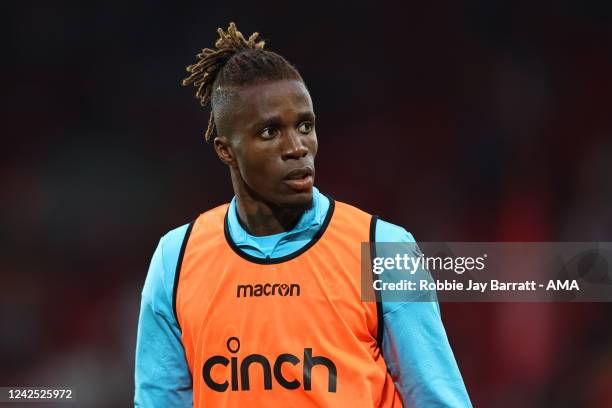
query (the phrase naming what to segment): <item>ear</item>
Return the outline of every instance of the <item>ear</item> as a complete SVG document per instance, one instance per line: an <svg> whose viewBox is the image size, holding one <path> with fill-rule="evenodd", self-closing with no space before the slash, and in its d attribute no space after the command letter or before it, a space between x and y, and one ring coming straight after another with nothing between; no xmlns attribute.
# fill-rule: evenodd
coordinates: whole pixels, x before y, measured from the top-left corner
<svg viewBox="0 0 612 408"><path fill-rule="evenodd" d="M236 167L236 162L234 154L232 148L229 143L225 136L216 136L213 141L215 150L220 160L224 163L230 167Z"/></svg>

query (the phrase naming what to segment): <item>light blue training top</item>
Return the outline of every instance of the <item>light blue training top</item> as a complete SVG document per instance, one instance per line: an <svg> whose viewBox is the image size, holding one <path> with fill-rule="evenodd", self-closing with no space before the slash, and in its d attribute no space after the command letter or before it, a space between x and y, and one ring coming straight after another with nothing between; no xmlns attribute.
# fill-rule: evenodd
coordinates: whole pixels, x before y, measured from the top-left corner
<svg viewBox="0 0 612 408"><path fill-rule="evenodd" d="M173 290L175 273L180 250L188 225L184 225L169 232L162 237L153 255L142 293L135 359L135 394L134 399L136 407L193 407L192 380L181 341L181 332L173 312ZM438 302L386 302L382 301L384 327L382 349L386 364L405 406L418 407L472 407L467 392L447 338L441 319ZM250 235L241 225L237 216L235 196L231 202L228 211L228 222L229 232L234 242L239 249L255 257L282 257L297 251L309 242L321 227L330 206L329 199L313 187L313 206L305 212L292 230L278 234L260 237ZM379 219L376 225L376 242L415 242L413 236L403 228Z"/></svg>

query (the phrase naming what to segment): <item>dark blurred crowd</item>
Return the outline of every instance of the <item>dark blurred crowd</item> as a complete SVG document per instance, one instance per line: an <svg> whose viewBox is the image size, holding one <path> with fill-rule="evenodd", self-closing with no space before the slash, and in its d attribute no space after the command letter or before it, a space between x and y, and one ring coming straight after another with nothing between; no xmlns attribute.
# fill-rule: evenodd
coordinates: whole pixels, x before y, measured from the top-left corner
<svg viewBox="0 0 612 408"><path fill-rule="evenodd" d="M106 2L95 5L41 2L5 4L7 56L2 65L4 126L0 167L0 386L69 385L76 388L84 406L127 406L133 394L133 358L140 294L151 255L161 235L232 197L229 174L203 139L208 113L179 82L198 51L215 43L216 28L235 21L242 33L260 32L269 48L282 54L300 70L314 99L319 143L316 185L324 192L405 227L420 241L612 241L612 2L492 2L483 0L463 2L443 1L418 5L369 3L344 5L304 3L290 13L287 4L185 2L152 6L149 2ZM470 396L476 407L612 407L612 332L610 304L532 303L443 303L442 316Z"/></svg>

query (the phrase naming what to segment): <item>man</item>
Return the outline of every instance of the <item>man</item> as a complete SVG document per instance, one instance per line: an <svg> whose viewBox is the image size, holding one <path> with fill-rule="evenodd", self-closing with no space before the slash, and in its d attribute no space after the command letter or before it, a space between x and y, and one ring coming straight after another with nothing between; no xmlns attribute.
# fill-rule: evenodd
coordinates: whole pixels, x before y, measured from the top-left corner
<svg viewBox="0 0 612 408"><path fill-rule="evenodd" d="M136 352L135 405L144 407L267 406L398 407L471 406L441 321L437 302L361 302L360 289L360 242L415 242L405 230L319 192L314 185L317 141L312 101L300 73L280 55L263 49L256 32L246 40L232 22L226 32L221 29L214 49L203 49L183 85L195 84L202 105L210 102L212 110L205 138L209 141L215 129L214 148L219 158L229 167L235 197L229 203L203 213L193 222L166 233L155 250L143 291Z"/></svg>

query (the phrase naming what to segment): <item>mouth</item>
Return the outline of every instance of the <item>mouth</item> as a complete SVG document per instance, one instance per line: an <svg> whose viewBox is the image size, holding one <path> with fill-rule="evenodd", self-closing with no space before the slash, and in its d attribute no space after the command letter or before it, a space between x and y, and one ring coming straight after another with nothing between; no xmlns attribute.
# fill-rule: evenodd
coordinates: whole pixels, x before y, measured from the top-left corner
<svg viewBox="0 0 612 408"><path fill-rule="evenodd" d="M308 167L301 167L303 168L298 168L291 171L283 178L283 182L289 186L292 189L296 191L302 191L309 190L313 187L314 172L312 168Z"/></svg>

